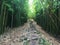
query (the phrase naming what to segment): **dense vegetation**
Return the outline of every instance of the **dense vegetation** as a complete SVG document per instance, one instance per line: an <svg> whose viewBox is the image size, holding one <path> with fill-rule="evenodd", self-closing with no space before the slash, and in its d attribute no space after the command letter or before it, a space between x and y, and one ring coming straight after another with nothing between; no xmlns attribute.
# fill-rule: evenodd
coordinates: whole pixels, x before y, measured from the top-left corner
<svg viewBox="0 0 60 45"><path fill-rule="evenodd" d="M35 20L37 21L38 25L42 26L43 29L51 34L55 35L53 36L60 35L60 12L59 14L60 10L60 0L44 0L46 1L40 0L42 2L40 4L44 6L40 6L43 8L39 8L41 9L36 13L36 16ZM38 7L37 6L37 8L38 8Z"/></svg>
<svg viewBox="0 0 60 45"><path fill-rule="evenodd" d="M26 22L27 22L27 17L26 10L24 6L26 5L24 3L26 2L23 0L18 1L20 0L12 0L14 1L10 0L0 0L0 33L3 33L6 27L12 27L10 28L16 27L22 25Z"/></svg>
<svg viewBox="0 0 60 45"><path fill-rule="evenodd" d="M59 14L60 10L60 0L0 0L0 33L3 33L5 28L7 27L11 27L11 28L20 26L24 24L26 21L27 23L28 18L34 18L34 19L37 23L39 25L46 31L54 35L59 35L60 33L60 23L59 25L60 21L60 12Z"/></svg>

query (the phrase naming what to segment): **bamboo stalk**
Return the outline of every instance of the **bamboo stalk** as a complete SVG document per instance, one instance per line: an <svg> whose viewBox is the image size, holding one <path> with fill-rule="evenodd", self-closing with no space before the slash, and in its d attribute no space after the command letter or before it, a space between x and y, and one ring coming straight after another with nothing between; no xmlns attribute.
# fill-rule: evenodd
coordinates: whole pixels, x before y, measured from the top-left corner
<svg viewBox="0 0 60 45"><path fill-rule="evenodd" d="M11 28L13 28L13 10L12 12L12 17L11 24Z"/></svg>
<svg viewBox="0 0 60 45"><path fill-rule="evenodd" d="M6 7L5 5L4 10L3 20L2 27L2 34L4 32L5 28L5 21L6 11Z"/></svg>
<svg viewBox="0 0 60 45"><path fill-rule="evenodd" d="M8 11L6 11L6 16L5 27L7 25L7 21L8 15Z"/></svg>
<svg viewBox="0 0 60 45"><path fill-rule="evenodd" d="M1 22L0 27L1 25L0 30L1 31L3 26L2 27L3 19L3 13L4 3L3 1L1 8L1 20L0 24ZM2 32L0 32L1 35Z"/></svg>

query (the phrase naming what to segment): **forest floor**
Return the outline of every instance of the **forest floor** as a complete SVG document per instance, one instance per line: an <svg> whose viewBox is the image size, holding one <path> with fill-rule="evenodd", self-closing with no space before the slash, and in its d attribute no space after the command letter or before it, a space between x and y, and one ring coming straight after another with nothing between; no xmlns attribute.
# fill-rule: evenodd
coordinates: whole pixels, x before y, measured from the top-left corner
<svg viewBox="0 0 60 45"><path fill-rule="evenodd" d="M47 33L39 26L35 23L37 22L29 23L31 22L27 22L27 23L24 24L26 25L12 29L9 29L8 32L6 32L0 36L0 45L60 45L60 44L55 38L51 36Z"/></svg>

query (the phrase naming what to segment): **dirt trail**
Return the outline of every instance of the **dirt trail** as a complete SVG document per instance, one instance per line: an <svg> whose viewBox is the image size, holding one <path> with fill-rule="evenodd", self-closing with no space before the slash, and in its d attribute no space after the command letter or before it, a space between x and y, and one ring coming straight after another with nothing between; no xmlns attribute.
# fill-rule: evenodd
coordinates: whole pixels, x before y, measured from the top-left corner
<svg viewBox="0 0 60 45"><path fill-rule="evenodd" d="M25 22L25 25L17 28L11 29L9 29L9 31L5 33L0 36L0 45L56 45L60 45L55 38L54 38L48 34L44 31L43 30L41 27L36 24L36 22L32 21L29 22L29 20L26 24ZM39 41L39 44L38 43ZM46 43L47 43L48 44L46 44Z"/></svg>
<svg viewBox="0 0 60 45"><path fill-rule="evenodd" d="M42 29L43 28L38 25L37 24L34 20L33 22L34 27L35 25L36 30L40 32L41 34L42 32L43 37L45 37L48 41L53 43L55 45L60 45L60 44L57 39L50 35Z"/></svg>

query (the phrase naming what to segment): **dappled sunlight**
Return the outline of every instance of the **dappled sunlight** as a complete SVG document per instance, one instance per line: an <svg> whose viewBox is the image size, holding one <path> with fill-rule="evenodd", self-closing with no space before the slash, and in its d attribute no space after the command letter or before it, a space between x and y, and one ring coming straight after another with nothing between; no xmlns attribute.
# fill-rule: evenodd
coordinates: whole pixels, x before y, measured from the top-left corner
<svg viewBox="0 0 60 45"><path fill-rule="evenodd" d="M28 5L29 5L28 8L28 17L31 18L35 17L36 13L35 15L36 12L35 7L34 0L29 0Z"/></svg>

